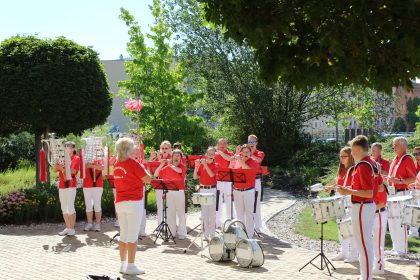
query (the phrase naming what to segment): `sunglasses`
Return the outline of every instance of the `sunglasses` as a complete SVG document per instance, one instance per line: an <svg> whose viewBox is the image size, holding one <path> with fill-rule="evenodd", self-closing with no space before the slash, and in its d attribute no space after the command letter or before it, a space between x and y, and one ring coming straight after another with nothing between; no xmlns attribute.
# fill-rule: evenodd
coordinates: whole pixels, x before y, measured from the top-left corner
<svg viewBox="0 0 420 280"><path fill-rule="evenodd" d="M414 151L413 156L419 156L420 154L420 152L415 152Z"/></svg>
<svg viewBox="0 0 420 280"><path fill-rule="evenodd" d="M248 141L248 143L246 144L252 145L257 144L257 141Z"/></svg>

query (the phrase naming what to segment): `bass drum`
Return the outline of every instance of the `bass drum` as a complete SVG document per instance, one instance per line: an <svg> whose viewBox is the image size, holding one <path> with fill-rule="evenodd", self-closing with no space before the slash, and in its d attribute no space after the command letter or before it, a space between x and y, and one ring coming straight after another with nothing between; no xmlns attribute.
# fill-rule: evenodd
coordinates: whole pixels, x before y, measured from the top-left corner
<svg viewBox="0 0 420 280"><path fill-rule="evenodd" d="M255 239L244 239L239 241L236 248L237 260L240 266L245 268L258 267L264 265L264 255L261 247Z"/></svg>
<svg viewBox="0 0 420 280"><path fill-rule="evenodd" d="M212 260L219 262L222 261L232 261L235 257L235 250L230 250L225 247L224 244L223 238L215 236L211 240L209 244L209 254Z"/></svg>

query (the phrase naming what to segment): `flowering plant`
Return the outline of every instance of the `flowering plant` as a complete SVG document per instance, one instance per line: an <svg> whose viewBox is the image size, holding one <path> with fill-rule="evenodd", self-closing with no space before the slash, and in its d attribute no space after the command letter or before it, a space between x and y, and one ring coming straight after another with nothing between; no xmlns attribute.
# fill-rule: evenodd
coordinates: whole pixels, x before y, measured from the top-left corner
<svg viewBox="0 0 420 280"><path fill-rule="evenodd" d="M140 113L139 113L142 109L142 101L140 100L130 99L130 100L125 102L125 106L128 110L136 113L137 120L136 121L136 132L139 133L139 121Z"/></svg>

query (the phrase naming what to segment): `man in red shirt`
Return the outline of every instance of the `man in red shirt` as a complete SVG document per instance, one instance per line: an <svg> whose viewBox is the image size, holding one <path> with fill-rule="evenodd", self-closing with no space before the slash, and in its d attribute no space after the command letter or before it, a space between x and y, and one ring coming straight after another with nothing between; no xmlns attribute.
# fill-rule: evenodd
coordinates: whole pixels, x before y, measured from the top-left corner
<svg viewBox="0 0 420 280"><path fill-rule="evenodd" d="M232 209L232 182L224 181L217 181L217 192L219 197L215 200L219 202L218 203L216 214L216 227L221 227L225 220L230 219L236 216L234 209ZM218 141L217 148L214 159L217 165L222 168L228 168L234 153L227 149L228 145L228 141L224 138L220 138ZM226 212L226 218L227 219L222 219L223 213L224 208ZM233 217L232 217L231 213L233 212Z"/></svg>
<svg viewBox="0 0 420 280"><path fill-rule="evenodd" d="M377 182L375 176L373 162L368 155L369 147L367 137L360 134L348 143L352 149L352 154L356 162L351 188L345 187L336 190L343 195L351 195L352 205L352 212L351 214L354 239L359 252L360 272L360 279L367 280L372 279L373 265L373 244L372 235L374 215L376 208L373 200L377 191Z"/></svg>
<svg viewBox="0 0 420 280"><path fill-rule="evenodd" d="M262 231L261 205L262 197L262 186L261 181L262 175L260 171L258 171L256 178L255 186L256 200L256 204L254 216L254 223L255 229L257 233L261 233ZM257 148L258 142L258 137L255 135L249 135L248 138L248 144L251 148L252 152L252 154L251 158L255 160L261 165L262 161L264 160L265 154L263 151L259 151Z"/></svg>
<svg viewBox="0 0 420 280"><path fill-rule="evenodd" d="M391 190L395 189L395 195L390 190L390 196L402 196L409 195L408 186L415 182L416 174L416 169L415 164L411 156L407 154L407 139L403 137L397 137L393 139L394 151L396 155L391 165L388 182ZM401 217L396 217L388 220L389 227L391 238L393 243L393 247L390 253L393 255L406 255L408 246L407 239L407 228L405 225L401 226ZM402 211L399 206L395 204L396 211Z"/></svg>
<svg viewBox="0 0 420 280"><path fill-rule="evenodd" d="M390 161L382 157L381 153L382 151L382 146L380 143L376 142L371 145L371 156L373 160L377 162L380 166L381 174L385 176L387 176L389 172L390 168Z"/></svg>
<svg viewBox="0 0 420 280"><path fill-rule="evenodd" d="M180 240L184 240L187 233L186 229L185 200L185 192L186 188L185 184L186 166L182 162L182 152L179 150L174 150L172 153L172 160L167 160L161 159L159 167L156 170L154 176L164 179L184 182L182 189L168 190L166 197L167 201L168 213L168 225L171 232L174 237L178 236ZM176 220L178 216L178 225L177 227Z"/></svg>
<svg viewBox="0 0 420 280"><path fill-rule="evenodd" d="M216 183L217 165L214 160L216 149L213 147L209 147L206 153L205 158L195 160L195 167L193 177L195 179L200 179L199 192L205 194L213 194L216 198ZM210 240L214 237L215 233L216 217L216 202L212 205L201 205L202 215L202 220L204 232L204 239Z"/></svg>

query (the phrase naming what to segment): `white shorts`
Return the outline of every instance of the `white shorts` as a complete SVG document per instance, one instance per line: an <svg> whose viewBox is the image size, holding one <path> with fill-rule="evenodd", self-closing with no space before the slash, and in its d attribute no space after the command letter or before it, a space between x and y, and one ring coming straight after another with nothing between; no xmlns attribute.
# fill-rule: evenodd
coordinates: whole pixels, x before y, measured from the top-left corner
<svg viewBox="0 0 420 280"><path fill-rule="evenodd" d="M137 243L140 228L141 218L143 214L144 208L142 205L141 200L136 201L124 201L116 203L115 206L118 217L119 224L120 228L120 241L124 243Z"/></svg>
<svg viewBox="0 0 420 280"><path fill-rule="evenodd" d="M103 187L93 187L89 188L83 188L84 197L86 208L86 212L92 212L94 208L95 212L101 212L101 199L103 191Z"/></svg>
<svg viewBox="0 0 420 280"><path fill-rule="evenodd" d="M70 215L76 213L74 204L75 202L76 193L76 189L77 188L74 187L70 188L60 188L59 191L59 198L61 206L62 213L64 214L68 214Z"/></svg>

